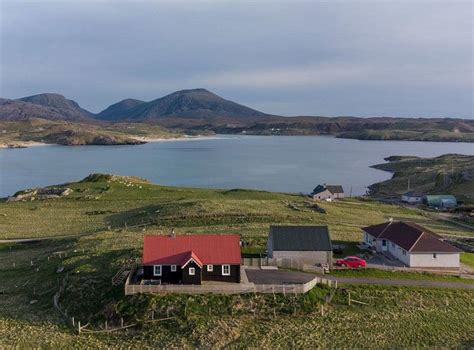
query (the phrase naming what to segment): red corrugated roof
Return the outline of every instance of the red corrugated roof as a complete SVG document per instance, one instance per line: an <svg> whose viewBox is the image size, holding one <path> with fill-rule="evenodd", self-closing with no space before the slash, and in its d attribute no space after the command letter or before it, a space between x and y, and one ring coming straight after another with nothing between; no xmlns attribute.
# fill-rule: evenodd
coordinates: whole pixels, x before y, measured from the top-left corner
<svg viewBox="0 0 474 350"><path fill-rule="evenodd" d="M206 235L180 235L175 237L165 236L145 236L143 250L143 265L180 265L185 262L194 255L202 264L240 264L241 260L240 243L240 236L236 234L223 235L210 234Z"/></svg>
<svg viewBox="0 0 474 350"><path fill-rule="evenodd" d="M202 268L203 267L203 263L202 262L199 258L193 251L188 251L190 252L186 252L185 255L183 259L179 264L181 266L185 266L188 262L192 261L192 260Z"/></svg>

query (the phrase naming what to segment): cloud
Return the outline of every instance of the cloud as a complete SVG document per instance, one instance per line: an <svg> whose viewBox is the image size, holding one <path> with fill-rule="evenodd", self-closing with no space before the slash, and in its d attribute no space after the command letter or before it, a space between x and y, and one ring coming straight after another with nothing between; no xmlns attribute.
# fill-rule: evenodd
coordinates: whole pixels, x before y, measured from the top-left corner
<svg viewBox="0 0 474 350"><path fill-rule="evenodd" d="M416 115L438 115L472 117L472 15L470 2L395 1L275 2L213 2L81 1L7 1L2 2L0 25L1 38L1 76L0 95L7 97L18 97L46 91L60 92L95 112L118 100L129 97L150 100L179 89L205 87L228 98L271 113L299 114Z"/></svg>

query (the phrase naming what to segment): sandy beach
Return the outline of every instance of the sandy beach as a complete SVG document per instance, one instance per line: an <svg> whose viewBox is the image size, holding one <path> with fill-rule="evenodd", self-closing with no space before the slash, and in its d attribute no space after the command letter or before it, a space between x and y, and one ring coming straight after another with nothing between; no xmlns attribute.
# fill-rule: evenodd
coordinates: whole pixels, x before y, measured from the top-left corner
<svg viewBox="0 0 474 350"><path fill-rule="evenodd" d="M0 149L4 149L9 148L13 149L14 148L26 148L31 147L44 146L49 144L39 142L29 141L13 141L15 142L5 143L0 143Z"/></svg>

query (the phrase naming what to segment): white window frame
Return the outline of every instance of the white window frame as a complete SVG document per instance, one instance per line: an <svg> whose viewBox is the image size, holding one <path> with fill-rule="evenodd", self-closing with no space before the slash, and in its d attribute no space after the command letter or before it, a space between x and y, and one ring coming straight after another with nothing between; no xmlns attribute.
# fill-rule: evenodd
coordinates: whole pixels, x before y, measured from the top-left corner
<svg viewBox="0 0 474 350"><path fill-rule="evenodd" d="M171 272L176 272L177 270L177 266L175 265L171 265Z"/></svg>
<svg viewBox="0 0 474 350"><path fill-rule="evenodd" d="M207 265L207 271L209 272L213 272L213 265Z"/></svg>
<svg viewBox="0 0 474 350"><path fill-rule="evenodd" d="M231 265L225 264L227 265L222 265L222 275L225 276L229 276L231 275L230 266ZM227 273L226 270L226 269L228 269Z"/></svg>
<svg viewBox="0 0 474 350"><path fill-rule="evenodd" d="M162 276L162 265L154 265L153 268L153 275L156 276ZM159 268L159 272L157 272L157 268Z"/></svg>
<svg viewBox="0 0 474 350"><path fill-rule="evenodd" d="M189 275L192 276L196 275L195 274L195 269L194 267L190 267L188 271L189 271Z"/></svg>

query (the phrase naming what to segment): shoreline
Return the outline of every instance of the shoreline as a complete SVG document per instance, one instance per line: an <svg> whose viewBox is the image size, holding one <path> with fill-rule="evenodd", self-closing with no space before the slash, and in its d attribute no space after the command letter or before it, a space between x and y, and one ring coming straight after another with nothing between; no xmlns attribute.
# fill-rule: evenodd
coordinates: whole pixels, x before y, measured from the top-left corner
<svg viewBox="0 0 474 350"><path fill-rule="evenodd" d="M206 136L202 135L198 136L185 135L181 137L163 137L159 138L141 137L129 137L131 139L142 142L145 144L148 143L163 142L186 141L196 141L212 139L219 139L222 137L214 136ZM33 147L48 146L59 145L61 144L52 144L40 142L32 141L15 141L11 142L0 142L0 149L20 149ZM84 144L86 145L60 145L62 146L101 146L94 144ZM106 146L124 146L121 144L117 144L115 145L103 145Z"/></svg>
<svg viewBox="0 0 474 350"><path fill-rule="evenodd" d="M49 144L40 142L32 141L13 141L15 142L5 143L0 143L0 149L16 149L33 147L46 146L51 145Z"/></svg>
<svg viewBox="0 0 474 350"><path fill-rule="evenodd" d="M162 142L184 141L196 141L212 139L218 139L222 138L215 135L209 136L200 135L196 136L186 135L184 135L180 137L172 137L168 138L164 137L160 138L140 137L132 137L132 139L145 142L147 143Z"/></svg>

